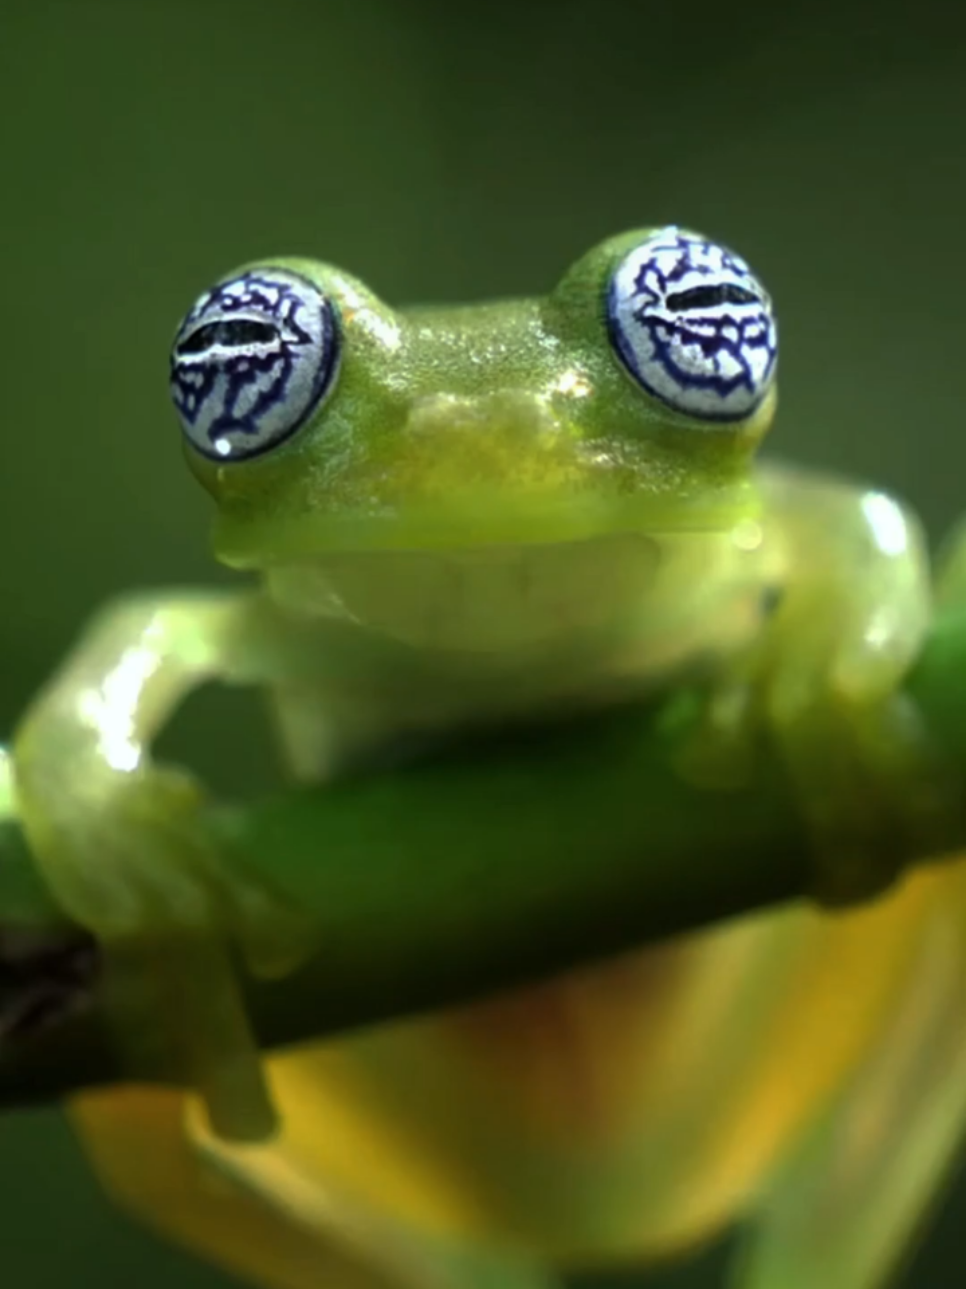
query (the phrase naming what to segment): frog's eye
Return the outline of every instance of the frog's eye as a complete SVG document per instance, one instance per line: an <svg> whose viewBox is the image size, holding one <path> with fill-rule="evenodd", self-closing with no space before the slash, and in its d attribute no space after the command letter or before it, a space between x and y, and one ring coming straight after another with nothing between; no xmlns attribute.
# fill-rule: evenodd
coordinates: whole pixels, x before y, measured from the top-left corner
<svg viewBox="0 0 966 1289"><path fill-rule="evenodd" d="M187 439L202 453L220 461L239 461L263 453L285 440L302 425L332 385L337 366L338 341L333 306L313 283L288 270L268 268L253 270L219 284L199 298L182 323L175 338L171 360L171 391Z"/></svg>
<svg viewBox="0 0 966 1289"><path fill-rule="evenodd" d="M777 357L777 332L770 299L745 262L732 252L699 236L669 226L626 254L611 278L607 299L608 324L613 345L630 374L649 392L683 414L710 421L730 421L747 417L761 400L773 376Z"/></svg>

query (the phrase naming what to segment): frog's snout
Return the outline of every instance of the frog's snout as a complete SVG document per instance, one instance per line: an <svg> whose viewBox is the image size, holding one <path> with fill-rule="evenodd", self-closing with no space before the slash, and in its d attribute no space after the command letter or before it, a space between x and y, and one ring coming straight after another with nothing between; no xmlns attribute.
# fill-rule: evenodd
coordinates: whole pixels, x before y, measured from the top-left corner
<svg viewBox="0 0 966 1289"><path fill-rule="evenodd" d="M512 499L567 496L584 472L579 435L541 396L525 392L508 391L474 396L439 394L415 400L398 440L397 476L409 478L412 493L448 501L471 492L480 497L480 489L490 497L490 504L512 503Z"/></svg>
<svg viewBox="0 0 966 1289"><path fill-rule="evenodd" d="M560 432L562 425L545 398L531 392L510 390L471 396L442 393L420 397L412 404L404 431L416 437L427 436L437 443L444 443L451 437L473 436L483 442L514 437L522 447L529 440L551 436Z"/></svg>

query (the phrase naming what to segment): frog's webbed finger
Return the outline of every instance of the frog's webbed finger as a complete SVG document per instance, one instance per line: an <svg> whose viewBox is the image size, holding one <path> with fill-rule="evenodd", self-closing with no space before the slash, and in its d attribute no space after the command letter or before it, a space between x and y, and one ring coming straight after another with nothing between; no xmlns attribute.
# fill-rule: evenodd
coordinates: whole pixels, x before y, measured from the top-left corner
<svg viewBox="0 0 966 1289"><path fill-rule="evenodd" d="M270 1120L256 1055L238 991L227 942L233 931L230 894L219 887L217 857L201 816L202 789L186 772L153 765L149 753L154 736L189 690L216 676L244 680L255 661L245 654L254 608L251 596L213 592L144 595L124 600L102 612L27 713L14 739L14 803L42 873L65 910L99 939L110 962L134 948L146 970L145 979L162 1005L177 1069L202 1088L220 1125L247 1135L265 1130ZM143 1017L118 1014L119 1035L132 1056L138 1057Z"/></svg>
<svg viewBox="0 0 966 1289"><path fill-rule="evenodd" d="M552 1289L552 1280L530 1261L441 1239L349 1197L323 1176L307 1176L292 1156L291 1141L299 1135L299 1114L286 1113L292 1135L267 1144L240 1146L210 1141L202 1152L190 1135L183 1094L131 1086L107 1092L90 1093L74 1100L72 1114L103 1183L119 1202L158 1231L242 1276L246 1281L273 1289L490 1289Z"/></svg>
<svg viewBox="0 0 966 1289"><path fill-rule="evenodd" d="M933 885L931 916L923 922L904 990L897 1000L891 1022L865 1063L764 1193L735 1276L736 1289L877 1289L905 1256L944 1181L961 1144L966 1118L966 878L958 867L919 874L912 880Z"/></svg>

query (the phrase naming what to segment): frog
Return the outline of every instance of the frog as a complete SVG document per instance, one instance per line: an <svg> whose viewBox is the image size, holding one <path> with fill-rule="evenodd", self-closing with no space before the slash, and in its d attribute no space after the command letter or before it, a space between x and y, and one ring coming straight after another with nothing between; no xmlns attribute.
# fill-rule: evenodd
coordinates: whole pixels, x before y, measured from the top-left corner
<svg viewBox="0 0 966 1289"><path fill-rule="evenodd" d="M278 256L238 268L198 296L174 336L169 379L187 465L215 502L213 552L245 585L132 594L103 609L21 720L10 753L11 801L56 899L105 947L139 943L159 982L159 1024L177 1046L188 1087L156 1087L135 1060L130 1084L78 1094L70 1110L102 1181L132 1213L249 1282L277 1289L549 1289L573 1271L677 1258L740 1221L747 1230L732 1275L738 1289L877 1289L899 1263L949 1167L966 1106L966 1032L958 1024L966 981L966 879L954 864L899 877L900 856L928 841L950 805L936 788L926 738L901 686L927 631L936 600L925 537L911 509L881 490L759 457L777 407L778 330L770 294L743 257L696 230L667 224L608 237L572 264L545 297L393 309L356 277L324 261ZM197 776L153 757L151 745L186 696L212 680L266 691L292 776L320 785L383 755L558 719L660 693L684 677L701 685L702 714L680 747L678 770L717 793L742 780L763 744L785 764L814 846L809 898L475 1001L265 1056L257 1052L236 977L238 952L252 971L283 976L317 948L310 921L265 889L222 884Z"/></svg>

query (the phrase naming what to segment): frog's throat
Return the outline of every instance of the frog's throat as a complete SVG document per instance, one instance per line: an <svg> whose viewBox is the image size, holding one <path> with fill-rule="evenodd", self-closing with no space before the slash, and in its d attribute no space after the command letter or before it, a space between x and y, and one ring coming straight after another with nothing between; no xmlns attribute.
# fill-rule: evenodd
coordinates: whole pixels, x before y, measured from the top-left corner
<svg viewBox="0 0 966 1289"><path fill-rule="evenodd" d="M580 541L461 548L333 551L276 565L265 571L265 587L273 600L296 617L350 626L418 652L524 667L531 687L534 664L546 683L543 664L563 667L554 684L613 663L620 653L651 663L669 647L680 654L697 624L702 648L708 631L717 637L722 596L730 602L756 586L757 549L736 539L734 530L653 535L637 533L608 534Z"/></svg>

